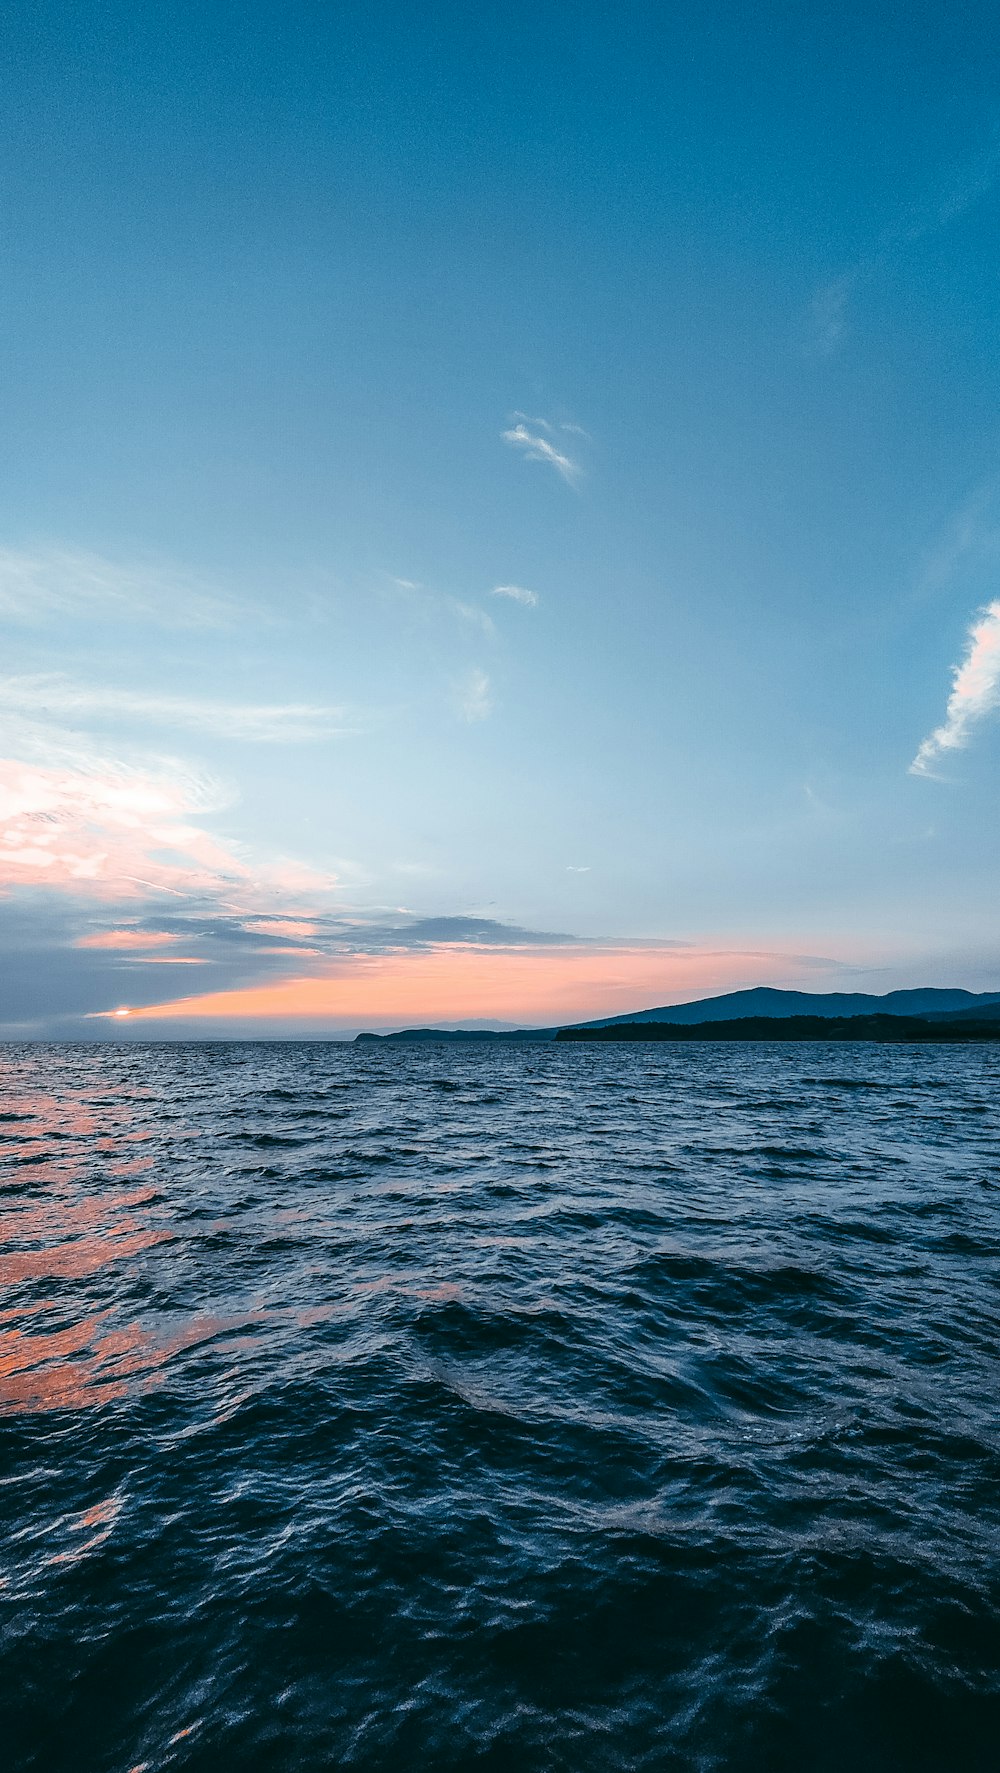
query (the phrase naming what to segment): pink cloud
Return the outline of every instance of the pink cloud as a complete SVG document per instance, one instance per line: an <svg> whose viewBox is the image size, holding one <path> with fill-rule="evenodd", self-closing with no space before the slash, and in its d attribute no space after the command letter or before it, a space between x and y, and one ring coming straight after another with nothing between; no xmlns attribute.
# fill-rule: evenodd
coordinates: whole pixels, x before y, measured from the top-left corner
<svg viewBox="0 0 1000 1773"><path fill-rule="evenodd" d="M330 889L334 880L295 863L255 865L196 824L192 818L207 811L205 793L196 782L114 763L91 769L41 765L0 758L0 892L15 886L42 886L101 898L136 899L152 889L177 896L202 895L217 898L237 887L253 901L255 893L300 895Z"/></svg>
<svg viewBox="0 0 1000 1773"><path fill-rule="evenodd" d="M124 768L101 773L4 760L0 762L0 885L46 885L90 892L98 896L134 897L139 884L201 890L233 876L246 877L248 868L189 819L195 797L185 785L149 772ZM166 851L179 860L163 860Z"/></svg>
<svg viewBox="0 0 1000 1773"><path fill-rule="evenodd" d="M180 940L179 935L165 932L147 932L125 929L116 929L78 938L74 946L87 949L114 950L142 950L174 943Z"/></svg>

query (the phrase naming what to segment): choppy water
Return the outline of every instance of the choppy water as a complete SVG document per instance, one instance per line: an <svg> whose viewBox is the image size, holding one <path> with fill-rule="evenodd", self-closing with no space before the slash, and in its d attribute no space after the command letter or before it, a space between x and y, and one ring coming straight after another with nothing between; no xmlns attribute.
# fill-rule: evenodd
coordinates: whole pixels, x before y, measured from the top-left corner
<svg viewBox="0 0 1000 1773"><path fill-rule="evenodd" d="M0 1737L10 1767L47 1773L187 1769L755 1770L787 1773L992 1769L1000 1765L1000 1445L997 1356L1000 1057L994 1050L809 1046L382 1048L276 1045L0 1048Z"/></svg>

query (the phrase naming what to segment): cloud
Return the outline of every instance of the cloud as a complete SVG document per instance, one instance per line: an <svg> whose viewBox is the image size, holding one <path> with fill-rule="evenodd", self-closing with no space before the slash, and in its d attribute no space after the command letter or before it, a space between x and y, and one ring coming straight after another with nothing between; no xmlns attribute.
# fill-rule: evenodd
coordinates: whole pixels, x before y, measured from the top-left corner
<svg viewBox="0 0 1000 1773"><path fill-rule="evenodd" d="M318 926L313 919L308 921L279 917L264 917L247 921L241 926L248 932L265 935L271 938L294 938L298 939L314 937L318 932Z"/></svg>
<svg viewBox="0 0 1000 1773"><path fill-rule="evenodd" d="M459 689L458 698L459 711L463 719L470 723L482 720L488 717L494 707L488 675L482 669L474 668L468 672Z"/></svg>
<svg viewBox="0 0 1000 1773"><path fill-rule="evenodd" d="M860 287L881 272L894 256L945 228L965 214L993 189L1000 175L1000 137L981 154L951 171L919 201L884 227L869 251L860 256L856 263L816 291L809 306L806 324L806 349L818 355L830 355L845 331L850 303Z"/></svg>
<svg viewBox="0 0 1000 1773"><path fill-rule="evenodd" d="M581 472L579 464L558 449L536 431L530 431L524 423L517 423L513 427L502 432L502 439L513 447L521 450L526 459L546 463L552 466L568 484L575 484Z"/></svg>
<svg viewBox="0 0 1000 1773"><path fill-rule="evenodd" d="M957 506L949 522L926 555L919 583L920 592L934 593L950 583L960 574L990 574L990 582L995 580L997 565L1000 560L1000 476L992 474L979 483Z"/></svg>
<svg viewBox="0 0 1000 1773"><path fill-rule="evenodd" d="M515 410L509 415L513 421L522 421L525 425L542 430L552 436L556 431L578 436L586 440L590 440L590 434L579 424L562 421L555 424L543 417L530 415L520 410Z"/></svg>
<svg viewBox="0 0 1000 1773"><path fill-rule="evenodd" d="M133 719L152 724L189 728L223 738L251 742L290 743L323 739L359 730L347 718L342 708L295 704L235 704L212 700L80 685L59 674L37 674L0 679L0 707L61 718Z"/></svg>
<svg viewBox="0 0 1000 1773"><path fill-rule="evenodd" d="M476 628L492 641L496 636L496 627L490 615L477 605L471 604L453 596L432 590L420 582L389 575L388 582L396 592L402 593L407 607L425 621L444 615Z"/></svg>
<svg viewBox="0 0 1000 1773"><path fill-rule="evenodd" d="M539 598L537 593L529 589L512 584L494 586L491 595L501 597L512 600L528 607L538 606Z"/></svg>
<svg viewBox="0 0 1000 1773"><path fill-rule="evenodd" d="M523 948L578 945L579 939L568 935L535 931L494 919L464 915L446 915L433 917L414 917L401 924L390 925L369 923L353 933L354 948L369 952L390 950L399 951L430 948L444 943L454 946L501 947L508 951Z"/></svg>
<svg viewBox="0 0 1000 1773"><path fill-rule="evenodd" d="M445 603L460 619L479 629L489 639L494 639L496 635L496 626L488 613L475 605L470 605L453 598L445 598Z"/></svg>
<svg viewBox="0 0 1000 1773"><path fill-rule="evenodd" d="M1000 600L990 603L969 631L965 657L953 672L953 687L947 703L944 722L922 742L910 767L910 772L919 775L934 775L933 766L945 752L963 748L968 744L974 724L1000 707Z"/></svg>
<svg viewBox="0 0 1000 1773"><path fill-rule="evenodd" d="M0 762L0 886L35 885L71 887L76 891L133 896L138 885L202 891L248 872L244 865L189 821L201 808L194 784L122 765L98 773L88 769L50 768L6 759Z"/></svg>
<svg viewBox="0 0 1000 1773"><path fill-rule="evenodd" d="M0 758L0 892L16 887L42 887L101 898L125 900L145 897L150 890L174 897L220 899L238 886L243 895L295 893L332 887L332 878L290 863L259 864L220 841L192 821L217 804L216 790L194 775L110 762L55 766Z"/></svg>
<svg viewBox="0 0 1000 1773"><path fill-rule="evenodd" d="M817 290L810 303L806 332L806 345L809 350L821 356L831 355L845 330L849 304L862 274L861 268L855 268L844 273Z"/></svg>
<svg viewBox="0 0 1000 1773"><path fill-rule="evenodd" d="M1000 137L995 132L994 139L985 152L959 166L951 168L923 202L914 208L894 232L903 241L914 242L945 227L971 209L992 190L1000 176Z"/></svg>
<svg viewBox="0 0 1000 1773"><path fill-rule="evenodd" d="M30 550L0 548L0 618L30 624L56 617L71 618L146 621L168 628L216 628L232 625L242 608L233 600L177 569L160 564L115 562L80 549L45 546Z"/></svg>
<svg viewBox="0 0 1000 1773"><path fill-rule="evenodd" d="M208 957L145 955L137 958L142 966L165 965L207 965L212 964ZM307 950L300 950L296 952L311 952Z"/></svg>
<svg viewBox="0 0 1000 1773"><path fill-rule="evenodd" d="M116 928L77 938L75 946L86 949L124 951L143 951L160 946L176 943L181 938L177 932L147 931L136 928Z"/></svg>
<svg viewBox="0 0 1000 1773"><path fill-rule="evenodd" d="M520 410L516 410L510 415L513 421L522 421L526 424L551 434L555 428L546 418L530 415Z"/></svg>
<svg viewBox="0 0 1000 1773"><path fill-rule="evenodd" d="M139 919L75 939L76 948L133 952L180 942L195 943L219 956L223 949L241 949L254 956L309 953L329 959L378 954L404 954L427 951L445 945L453 948L502 949L508 952L580 946L580 938L560 933L539 931L481 916L461 915L422 916L401 912L391 920L364 912L349 917L321 911L307 919L253 912L246 915L181 911L173 915L158 914L146 930ZM310 941L308 950L301 947L303 937Z"/></svg>

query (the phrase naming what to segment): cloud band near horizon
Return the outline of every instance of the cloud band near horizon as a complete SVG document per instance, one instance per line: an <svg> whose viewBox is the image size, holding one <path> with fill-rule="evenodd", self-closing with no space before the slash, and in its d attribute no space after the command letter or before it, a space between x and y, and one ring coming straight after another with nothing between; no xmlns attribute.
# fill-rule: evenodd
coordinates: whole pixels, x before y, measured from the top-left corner
<svg viewBox="0 0 1000 1773"><path fill-rule="evenodd" d="M294 1025L305 1028L430 1024L445 1021L486 1019L542 1026L650 1007L663 1002L756 984L786 983L790 977L814 976L817 965L837 969L841 963L793 954L692 945L573 946L524 948L438 943L423 949L388 953L362 953L325 960L313 972L228 990L201 993L133 1008L123 1004L99 1013L99 1018L145 1024Z"/></svg>

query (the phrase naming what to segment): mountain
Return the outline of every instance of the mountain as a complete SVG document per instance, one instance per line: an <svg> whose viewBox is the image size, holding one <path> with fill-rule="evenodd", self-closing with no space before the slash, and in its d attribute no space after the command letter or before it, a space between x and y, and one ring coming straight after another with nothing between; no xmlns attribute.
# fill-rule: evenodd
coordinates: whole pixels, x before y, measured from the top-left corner
<svg viewBox="0 0 1000 1773"><path fill-rule="evenodd" d="M581 1028L599 1028L646 1022L667 1023L695 1023L756 1017L781 1018L795 1016L846 1017L881 1014L913 1016L952 1015L961 1012L975 1013L986 1006L1000 1003L1000 993L973 993L962 989L920 988L893 991L883 995L859 993L817 993L759 987L682 1004L660 1007L572 1025Z"/></svg>

